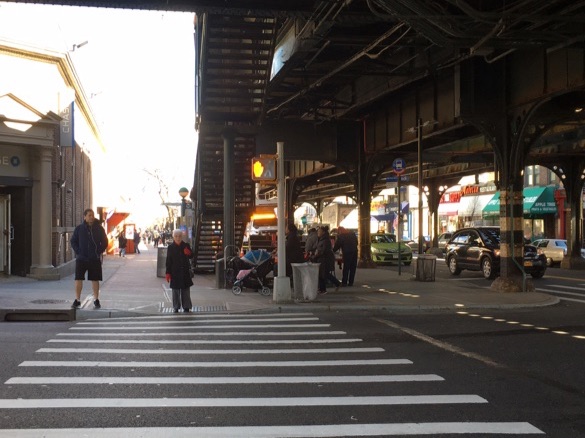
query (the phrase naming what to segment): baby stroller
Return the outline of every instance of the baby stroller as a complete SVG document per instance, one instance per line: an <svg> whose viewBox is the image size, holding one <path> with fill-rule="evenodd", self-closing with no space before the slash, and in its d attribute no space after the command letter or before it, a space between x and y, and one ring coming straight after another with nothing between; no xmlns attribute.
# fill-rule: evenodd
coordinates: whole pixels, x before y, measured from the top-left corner
<svg viewBox="0 0 585 438"><path fill-rule="evenodd" d="M232 286L232 291L235 295L239 295L245 287L255 289L262 295L266 296L271 295L270 282L267 277L274 269L274 259L268 251L264 250L253 250L247 252L243 257L233 257L228 260L226 268L226 279Z"/></svg>

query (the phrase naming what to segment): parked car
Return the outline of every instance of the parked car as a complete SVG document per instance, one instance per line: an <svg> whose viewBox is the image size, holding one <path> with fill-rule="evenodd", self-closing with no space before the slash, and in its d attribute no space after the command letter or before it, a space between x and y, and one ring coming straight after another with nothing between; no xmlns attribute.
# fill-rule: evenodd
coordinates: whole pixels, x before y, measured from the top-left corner
<svg viewBox="0 0 585 438"><path fill-rule="evenodd" d="M452 232L445 232L447 233L443 233L438 237L437 242L438 248L440 248L444 255L446 252L446 246L453 234Z"/></svg>
<svg viewBox="0 0 585 438"><path fill-rule="evenodd" d="M371 236L371 250L372 260L376 263L382 264L387 263L398 263L399 259L398 252L400 246L400 259L404 265L409 266L412 261L412 250L406 243L402 242L398 243L397 240L396 235L384 233L373 233Z"/></svg>
<svg viewBox="0 0 585 438"><path fill-rule="evenodd" d="M567 253L567 241L562 239L539 239L532 242L532 245L536 246L539 254L545 254L547 266L553 266L553 264L560 264L562 260Z"/></svg>
<svg viewBox="0 0 585 438"><path fill-rule="evenodd" d="M406 242L413 252L418 253L419 246L418 245L418 236L415 237L415 238ZM423 252L426 252L431 246L431 241L430 236L423 236Z"/></svg>
<svg viewBox="0 0 585 438"><path fill-rule="evenodd" d="M500 227L473 227L461 229L455 232L447 245L445 260L451 274L459 275L463 269L481 271L485 279L493 279L499 274L500 264ZM525 272L529 274L534 278L541 278L547 269L545 254L538 254L536 246L530 245L524 245L523 263Z"/></svg>

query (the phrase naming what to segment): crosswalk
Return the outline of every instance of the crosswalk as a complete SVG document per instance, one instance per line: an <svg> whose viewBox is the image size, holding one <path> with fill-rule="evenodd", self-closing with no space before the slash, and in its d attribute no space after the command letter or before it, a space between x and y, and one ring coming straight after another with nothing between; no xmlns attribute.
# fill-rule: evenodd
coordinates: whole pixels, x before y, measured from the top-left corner
<svg viewBox="0 0 585 438"><path fill-rule="evenodd" d="M434 435L451 434L478 436L507 434L524 435L545 433L527 422L499 421L483 411L473 422L474 409L490 406L488 400L477 394L449 393L446 379L408 358L395 357L386 350L336 329L310 313L237 315L223 314L138 317L83 321L56 335L35 352L35 357L21 362L16 374L4 382L15 396L0 400L0 437L139 437L325 437ZM79 412L101 412L102 419L79 424ZM18 415L37 418L32 427L16 427ZM426 422L422 411L411 408L436 407L437 411ZM454 414L456 406L471 410L463 416Z"/></svg>
<svg viewBox="0 0 585 438"><path fill-rule="evenodd" d="M575 286L571 286L559 284L551 284L546 287L540 287L536 288L536 291L546 293L552 294L559 298L559 299L574 302L585 303L585 283L580 283Z"/></svg>

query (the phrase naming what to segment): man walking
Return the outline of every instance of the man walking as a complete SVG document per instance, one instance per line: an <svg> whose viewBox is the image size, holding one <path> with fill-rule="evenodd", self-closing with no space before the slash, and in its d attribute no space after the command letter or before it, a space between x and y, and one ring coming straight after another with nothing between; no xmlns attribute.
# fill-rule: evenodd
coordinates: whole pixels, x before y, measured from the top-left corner
<svg viewBox="0 0 585 438"><path fill-rule="evenodd" d="M334 252L341 248L342 252L343 261L342 278L342 286L353 286L357 266L358 246L357 236L353 232L342 227L338 227L338 235L333 250Z"/></svg>
<svg viewBox="0 0 585 438"><path fill-rule="evenodd" d="M87 272L87 279L92 282L92 286L94 302L94 306L97 310L101 307L99 299L99 283L102 279L102 254L107 249L108 243L106 232L100 224L95 218L93 210L87 208L84 212L84 222L75 228L71 241L71 246L76 255L75 276L75 299L71 308L79 308L81 305L80 299L86 272Z"/></svg>
<svg viewBox="0 0 585 438"><path fill-rule="evenodd" d="M135 249L136 254L140 254L139 246L141 239L140 231L136 230L134 232L133 238Z"/></svg>

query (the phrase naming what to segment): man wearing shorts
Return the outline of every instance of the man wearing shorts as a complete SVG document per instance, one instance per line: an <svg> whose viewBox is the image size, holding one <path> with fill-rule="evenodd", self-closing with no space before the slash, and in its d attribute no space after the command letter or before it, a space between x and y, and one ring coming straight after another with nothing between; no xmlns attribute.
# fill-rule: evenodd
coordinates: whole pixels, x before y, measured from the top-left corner
<svg viewBox="0 0 585 438"><path fill-rule="evenodd" d="M80 299L86 272L87 272L87 279L92 282L92 286L94 302L94 307L98 310L101 306L99 300L99 283L102 279L102 254L107 249L108 241L106 233L103 228L95 218L93 210L87 208L84 212L84 222L75 228L71 241L71 246L76 255L75 278L75 293L76 297L71 308L79 308L81 305Z"/></svg>

